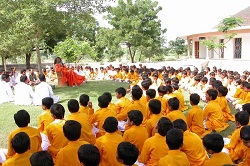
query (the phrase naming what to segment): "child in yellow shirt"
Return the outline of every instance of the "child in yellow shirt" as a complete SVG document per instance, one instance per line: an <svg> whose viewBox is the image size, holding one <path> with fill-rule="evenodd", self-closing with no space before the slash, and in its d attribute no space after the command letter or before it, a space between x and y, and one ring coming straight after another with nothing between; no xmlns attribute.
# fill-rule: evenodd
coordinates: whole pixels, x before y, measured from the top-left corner
<svg viewBox="0 0 250 166"><path fill-rule="evenodd" d="M168 112L168 107L167 105L168 99L164 97L167 93L167 89L166 86L159 86L157 90L158 92L158 96L159 97L155 98L161 102L161 113L162 115L166 115L170 112Z"/></svg>
<svg viewBox="0 0 250 166"><path fill-rule="evenodd" d="M112 96L110 92L104 92L103 95L106 95L108 97L109 103L108 108L109 108L115 111L116 112L117 112L117 108L116 104L112 103Z"/></svg>
<svg viewBox="0 0 250 166"><path fill-rule="evenodd" d="M139 151L135 145L129 142L122 142L118 145L117 150L117 160L122 164L128 166L132 166L136 161L138 157L139 153Z"/></svg>
<svg viewBox="0 0 250 166"><path fill-rule="evenodd" d="M19 165L26 166L30 166L30 164L29 159L32 154L29 150L30 146L30 139L28 135L24 132L19 132L10 140L12 148L14 149L15 155L5 161L2 166L15 166Z"/></svg>
<svg viewBox="0 0 250 166"><path fill-rule="evenodd" d="M64 125L63 128L63 132L65 136L68 140L69 141L67 145L65 147L61 148L56 157L55 166L81 166L81 163L79 162L77 153L80 146L84 144L89 144L89 142L84 141L80 141L79 139L81 135L81 131L82 125L78 122L74 120L67 120Z"/></svg>
<svg viewBox="0 0 250 166"><path fill-rule="evenodd" d="M147 100L146 107L146 111L145 124L142 124L145 126L147 122L151 115L151 113L149 107L149 102L153 99L154 99L156 95L156 91L153 89L148 89L146 92L146 102Z"/></svg>
<svg viewBox="0 0 250 166"><path fill-rule="evenodd" d="M124 133L123 138L125 142L129 142L135 145L138 149L140 152L142 149L142 147L145 141L148 137L148 135L147 131L143 126L142 128L141 124L143 120L143 116L141 112L142 111L136 110L132 110L128 112L128 120L127 124L129 128Z"/></svg>
<svg viewBox="0 0 250 166"><path fill-rule="evenodd" d="M87 114L89 116L93 115L94 113L94 109L92 107L92 102L90 102L89 95L85 94L83 94L79 97L80 109L79 107L79 112Z"/></svg>
<svg viewBox="0 0 250 166"><path fill-rule="evenodd" d="M176 120L177 119L181 119L185 121L186 123L186 118L182 112L182 111L179 110L179 100L175 97L171 98L168 101L168 108L170 112L168 113L166 117L170 119L172 122Z"/></svg>
<svg viewBox="0 0 250 166"><path fill-rule="evenodd" d="M93 166L99 166L100 160L100 153L97 147L91 144L84 144L83 146L82 144L78 150L78 158L81 163L86 166L86 165Z"/></svg>
<svg viewBox="0 0 250 166"><path fill-rule="evenodd" d="M171 129L167 132L166 141L167 144L169 148L168 154L164 157L160 159L157 166L190 166L190 164L187 157L185 153L180 151L181 146L182 148L183 142L183 133L180 129L174 128L172 129Z"/></svg>
<svg viewBox="0 0 250 166"><path fill-rule="evenodd" d="M233 165L233 163L229 156L225 153L221 152L224 146L224 142L222 137L220 134L216 133L210 133L212 134L207 134L203 139L203 144L206 150L211 156L211 158L205 161L204 166L222 165Z"/></svg>

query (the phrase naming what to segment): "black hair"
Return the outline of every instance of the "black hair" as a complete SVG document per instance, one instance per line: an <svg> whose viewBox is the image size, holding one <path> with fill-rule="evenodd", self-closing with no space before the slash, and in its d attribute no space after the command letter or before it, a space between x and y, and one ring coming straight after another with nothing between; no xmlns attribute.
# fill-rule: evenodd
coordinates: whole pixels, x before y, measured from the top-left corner
<svg viewBox="0 0 250 166"><path fill-rule="evenodd" d="M116 118L114 117L107 117L104 122L103 127L104 130L109 133L113 133L117 131L118 127L118 122Z"/></svg>
<svg viewBox="0 0 250 166"><path fill-rule="evenodd" d="M21 69L20 73L23 74L21 73L26 72L26 69Z"/></svg>
<svg viewBox="0 0 250 166"><path fill-rule="evenodd" d="M219 86L217 90L218 90L219 94L220 92L222 96L226 96L228 92L228 88L224 86Z"/></svg>
<svg viewBox="0 0 250 166"><path fill-rule="evenodd" d="M187 126L186 122L182 119L177 119L173 121L173 125L175 129L176 128L183 130L181 131L186 131L187 130Z"/></svg>
<svg viewBox="0 0 250 166"><path fill-rule="evenodd" d="M134 100L138 100L142 97L143 93L142 89L137 85L136 85L132 87L132 93L131 91L132 97Z"/></svg>
<svg viewBox="0 0 250 166"><path fill-rule="evenodd" d="M75 141L79 139L81 135L81 130L82 126L81 125L78 121L72 120L67 120L63 126L63 132L65 137L70 141Z"/></svg>
<svg viewBox="0 0 250 166"><path fill-rule="evenodd" d="M206 77L204 77L200 80L203 82L207 83L208 82L208 78Z"/></svg>
<svg viewBox="0 0 250 166"><path fill-rule="evenodd" d="M180 129L174 128L172 129L170 129L167 133L166 138L166 142L170 150L178 150L183 144L183 133Z"/></svg>
<svg viewBox="0 0 250 166"><path fill-rule="evenodd" d="M249 141L250 139L250 126L246 125L242 127L240 133L240 137L242 140Z"/></svg>
<svg viewBox="0 0 250 166"><path fill-rule="evenodd" d="M81 105L86 107L88 104L89 100L89 96L87 94L83 94L79 97L79 101Z"/></svg>
<svg viewBox="0 0 250 166"><path fill-rule="evenodd" d="M150 112L153 114L160 114L161 112L161 102L160 101L156 99L151 99L153 100L150 100L148 105L149 107Z"/></svg>
<svg viewBox="0 0 250 166"><path fill-rule="evenodd" d="M194 80L200 82L201 78L200 76L196 76L195 75Z"/></svg>
<svg viewBox="0 0 250 166"><path fill-rule="evenodd" d="M161 93L165 95L167 93L167 89L166 86L162 86L164 85L160 86L159 86L157 90L159 94L160 93Z"/></svg>
<svg viewBox="0 0 250 166"><path fill-rule="evenodd" d="M167 77L166 77L163 79L165 83L171 84L171 79Z"/></svg>
<svg viewBox="0 0 250 166"><path fill-rule="evenodd" d="M249 121L249 114L248 113L244 111L239 111L241 112L237 112L235 115L235 121L240 123L241 126L248 125Z"/></svg>
<svg viewBox="0 0 250 166"><path fill-rule="evenodd" d="M29 113L25 110L19 110L18 112L14 114L14 118L15 122L18 127L24 127L28 126L28 125L30 122L30 117Z"/></svg>
<svg viewBox="0 0 250 166"><path fill-rule="evenodd" d="M103 96L99 96L98 99L98 106L102 108L107 108L109 104L109 100L107 96L105 95L101 95Z"/></svg>
<svg viewBox="0 0 250 166"><path fill-rule="evenodd" d="M154 89L149 89L146 91L146 95L149 96L150 100L151 99L155 98L156 94L156 90Z"/></svg>
<svg viewBox="0 0 250 166"><path fill-rule="evenodd" d="M100 154L100 153L97 147L91 144L83 144L85 145L81 145L78 150L78 158L80 162L84 164L84 166L98 166L100 162L101 157Z"/></svg>
<svg viewBox="0 0 250 166"><path fill-rule="evenodd" d="M106 95L108 98L109 102L113 101L112 100L112 96L110 92L104 92L103 95Z"/></svg>
<svg viewBox="0 0 250 166"><path fill-rule="evenodd" d="M248 113L250 117L250 103L245 103L247 104L242 105L242 109Z"/></svg>
<svg viewBox="0 0 250 166"><path fill-rule="evenodd" d="M168 100L168 105L172 107L173 110L178 110L179 108L180 103L178 99L175 97L171 98Z"/></svg>
<svg viewBox="0 0 250 166"><path fill-rule="evenodd" d="M166 86L166 92L168 93L172 93L173 91L173 89L171 85L167 85L169 86Z"/></svg>
<svg viewBox="0 0 250 166"><path fill-rule="evenodd" d="M224 146L224 143L223 138L220 134L216 133L210 133L212 134L208 134L203 137L203 143L204 147L208 150L212 150L213 152L217 153L221 152Z"/></svg>
<svg viewBox="0 0 250 166"><path fill-rule="evenodd" d="M50 109L54 102L53 98L49 97L46 97L42 99L42 105L46 107L46 109Z"/></svg>
<svg viewBox="0 0 250 166"><path fill-rule="evenodd" d="M39 74L39 80L41 81L45 81L46 79L44 74Z"/></svg>
<svg viewBox="0 0 250 166"><path fill-rule="evenodd" d="M129 120L135 124L137 126L138 126L142 123L143 119L143 113L142 115L141 111L137 110L132 110L128 112L128 116Z"/></svg>
<svg viewBox="0 0 250 166"><path fill-rule="evenodd" d="M79 110L79 104L77 100L75 99L70 99L67 104L68 108L68 110L72 113L78 112Z"/></svg>
<svg viewBox="0 0 250 166"><path fill-rule="evenodd" d="M63 119L65 114L65 110L63 106L61 104L57 103L56 103L52 105L50 109L51 114L56 118L54 119Z"/></svg>
<svg viewBox="0 0 250 166"><path fill-rule="evenodd" d="M4 80L8 79L9 78L9 74L2 74L1 79Z"/></svg>
<svg viewBox="0 0 250 166"><path fill-rule="evenodd" d="M56 57L54 61L54 65L55 64L57 63L57 59L58 59L62 62L61 58L60 57Z"/></svg>
<svg viewBox="0 0 250 166"><path fill-rule="evenodd" d="M139 155L139 151L137 147L133 144L129 142L122 142L118 145L117 150L118 159L120 159L121 160L123 164L128 165L132 165L136 162Z"/></svg>
<svg viewBox="0 0 250 166"><path fill-rule="evenodd" d="M171 80L171 82L178 85L179 83L179 79L177 77L173 77Z"/></svg>
<svg viewBox="0 0 250 166"><path fill-rule="evenodd" d="M179 88L178 84L174 83L172 85L171 83L171 87L175 90L178 90Z"/></svg>
<svg viewBox="0 0 250 166"><path fill-rule="evenodd" d="M40 151L33 153L30 158L30 160L31 166L54 166L53 158L52 158L51 154L47 151Z"/></svg>
<svg viewBox="0 0 250 166"><path fill-rule="evenodd" d="M190 102L191 100L194 105L198 105L198 104L200 101L200 97L197 93L194 93L190 94Z"/></svg>
<svg viewBox="0 0 250 166"><path fill-rule="evenodd" d="M171 129L173 128L173 124L170 119L166 118L167 117L164 117L160 118L160 119L157 124L158 129L158 133L162 136L166 136L167 132Z"/></svg>
<svg viewBox="0 0 250 166"><path fill-rule="evenodd" d="M148 90L151 84L151 82L147 80L143 80L141 83L142 88L145 88L143 89Z"/></svg>
<svg viewBox="0 0 250 166"><path fill-rule="evenodd" d="M214 89L211 89L207 90L206 94L207 93L209 97L211 97L212 100L215 100L216 99L218 95L218 91Z"/></svg>
<svg viewBox="0 0 250 166"><path fill-rule="evenodd" d="M115 92L122 95L124 97L126 94L126 89L122 87L120 87L116 89Z"/></svg>
<svg viewBox="0 0 250 166"><path fill-rule="evenodd" d="M22 75L20 78L20 82L24 82L28 79L26 75Z"/></svg>
<svg viewBox="0 0 250 166"><path fill-rule="evenodd" d="M24 132L20 132L16 134L11 140L11 145L15 152L19 154L23 154L25 152L30 149L30 139L28 135L29 134L27 134Z"/></svg>

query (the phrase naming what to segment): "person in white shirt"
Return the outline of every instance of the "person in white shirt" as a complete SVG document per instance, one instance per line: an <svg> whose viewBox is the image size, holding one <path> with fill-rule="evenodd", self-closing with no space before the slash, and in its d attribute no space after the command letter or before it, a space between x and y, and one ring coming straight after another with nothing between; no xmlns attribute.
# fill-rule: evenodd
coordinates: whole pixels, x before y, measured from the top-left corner
<svg viewBox="0 0 250 166"><path fill-rule="evenodd" d="M53 98L55 104L56 103L59 101L59 96L52 96L54 95L52 89L52 87L47 83L46 82L46 78L44 74L40 74L39 77L40 82L36 87L35 85L34 100L34 105L42 105L42 99L46 97L50 97Z"/></svg>
<svg viewBox="0 0 250 166"><path fill-rule="evenodd" d="M14 103L17 105L31 105L33 100L33 97L34 93L31 86L28 83L29 81L27 76L26 75L22 75L20 78L20 83L18 83L18 84L14 86L14 95L15 93L14 99Z"/></svg>
<svg viewBox="0 0 250 166"><path fill-rule="evenodd" d="M9 84L10 78L8 74L2 74L1 79L3 80L0 83L0 104L4 103L5 102L9 102L14 101L14 95L11 88Z"/></svg>

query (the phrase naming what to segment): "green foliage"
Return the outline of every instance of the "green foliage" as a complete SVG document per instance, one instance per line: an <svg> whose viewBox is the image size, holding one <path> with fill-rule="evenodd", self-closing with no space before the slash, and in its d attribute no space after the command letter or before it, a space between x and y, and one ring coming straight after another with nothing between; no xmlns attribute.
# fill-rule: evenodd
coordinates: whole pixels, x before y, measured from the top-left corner
<svg viewBox="0 0 250 166"><path fill-rule="evenodd" d="M187 52L187 43L186 45L185 40L179 37L177 37L174 42L174 40L169 41L169 45L170 51L177 55L178 57L183 54Z"/></svg>
<svg viewBox="0 0 250 166"><path fill-rule="evenodd" d="M132 63L135 59L136 52L142 52L142 55L153 56L155 51L160 48L164 40L161 35L167 30L161 30L161 23L157 16L157 15L162 9L156 1L148 0L134 0L136 1L128 0L119 0L117 6L109 8L106 18L113 27L112 29L105 28L99 30L97 38L97 44L101 46L106 46L110 58L119 58L122 54L122 50L119 48L121 44L127 46Z"/></svg>
<svg viewBox="0 0 250 166"><path fill-rule="evenodd" d="M218 26L218 30L221 32L226 33L232 29L237 27L242 25L239 25L243 23L243 19L242 18L230 17L228 18L226 18L221 21L221 25Z"/></svg>
<svg viewBox="0 0 250 166"><path fill-rule="evenodd" d="M61 57L65 58L67 61L68 62L73 62L77 63L84 55L89 55L90 57L94 57L96 56L96 52L95 52L94 48L91 47L89 43L85 41L81 41L71 38L67 37L65 41L64 42L60 42L56 45L54 49L54 53Z"/></svg>

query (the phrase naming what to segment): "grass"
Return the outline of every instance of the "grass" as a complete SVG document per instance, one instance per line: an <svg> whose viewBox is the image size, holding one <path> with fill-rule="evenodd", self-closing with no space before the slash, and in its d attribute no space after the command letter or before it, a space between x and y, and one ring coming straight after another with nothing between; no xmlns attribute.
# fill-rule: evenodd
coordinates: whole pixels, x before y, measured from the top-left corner
<svg viewBox="0 0 250 166"><path fill-rule="evenodd" d="M123 87L126 89L129 85L126 83L120 83L112 81L91 81L86 84L82 84L81 86L77 87L59 87L54 90L54 94L60 96L60 103L65 107L66 113L66 117L69 113L67 107L67 101L70 99L78 99L81 94L88 94L95 110L98 108L97 103L97 98L105 92L109 92L112 94L113 98L112 102L116 103L117 99L115 97L115 89L119 87ZM0 105L0 114L1 112L0 121L0 148L7 148L7 142L8 136L10 132L17 128L17 127L14 121L13 116L18 110L24 109L30 113L31 119L30 126L37 126L38 116L43 112L41 106L17 106L12 103L5 103ZM220 133L225 137L231 134L235 130L235 126L234 122L229 122L230 126L224 131ZM185 102L189 104L189 100L189 96L188 92L184 91L183 92L185 98ZM233 114L237 113L234 108L230 105ZM202 109L204 106L204 102L199 102ZM191 107L190 104L188 111L184 111L185 116ZM127 95L126 97L131 97Z"/></svg>

